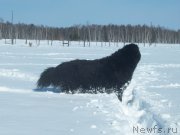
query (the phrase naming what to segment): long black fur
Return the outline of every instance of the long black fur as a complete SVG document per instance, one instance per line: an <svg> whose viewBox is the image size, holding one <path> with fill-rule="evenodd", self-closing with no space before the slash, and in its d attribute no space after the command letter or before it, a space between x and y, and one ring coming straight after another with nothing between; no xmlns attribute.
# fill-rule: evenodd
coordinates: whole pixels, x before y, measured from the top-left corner
<svg viewBox="0 0 180 135"><path fill-rule="evenodd" d="M109 93L116 92L120 101L122 100L122 96L125 84L129 82L131 79L134 71L141 57L141 55L138 46L134 44L129 44L120 49L111 55L103 58L102 59L90 60L75 60L67 62L65 62L61 64L56 67L51 67L47 69L43 72L42 73L37 83L38 88L42 88L50 86L56 87L60 88L62 92L70 93L68 92L74 93L78 92L83 93Z"/></svg>

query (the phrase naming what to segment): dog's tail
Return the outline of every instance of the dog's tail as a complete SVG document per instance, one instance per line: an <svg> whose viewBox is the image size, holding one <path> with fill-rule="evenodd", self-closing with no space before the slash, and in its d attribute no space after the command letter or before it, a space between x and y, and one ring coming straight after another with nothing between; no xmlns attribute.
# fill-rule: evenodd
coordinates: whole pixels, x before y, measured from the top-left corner
<svg viewBox="0 0 180 135"><path fill-rule="evenodd" d="M53 82L53 80L55 69L54 67L49 67L51 68L47 68L44 72L42 72L38 81L37 82L37 87L40 88L46 87L50 86Z"/></svg>

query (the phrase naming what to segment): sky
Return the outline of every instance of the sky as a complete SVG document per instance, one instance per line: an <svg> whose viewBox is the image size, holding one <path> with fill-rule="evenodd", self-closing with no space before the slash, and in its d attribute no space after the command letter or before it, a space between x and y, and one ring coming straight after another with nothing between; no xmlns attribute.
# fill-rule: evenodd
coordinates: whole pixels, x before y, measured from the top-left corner
<svg viewBox="0 0 180 135"><path fill-rule="evenodd" d="M157 26L158 25L171 29L175 30L180 29L180 0L0 0L0 17L5 21L11 21L11 13L13 10L14 16L14 23L24 23L31 24L52 26L59 27L66 27L78 24L117 24L119 25L124 24L124 25L128 24L135 25L139 24L143 25L144 24L148 25L152 24Z"/></svg>

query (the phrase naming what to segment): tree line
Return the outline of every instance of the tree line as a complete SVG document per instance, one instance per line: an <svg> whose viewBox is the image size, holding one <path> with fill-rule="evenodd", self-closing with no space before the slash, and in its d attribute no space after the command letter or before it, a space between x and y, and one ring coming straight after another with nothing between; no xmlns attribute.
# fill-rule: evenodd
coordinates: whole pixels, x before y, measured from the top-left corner
<svg viewBox="0 0 180 135"><path fill-rule="evenodd" d="M13 40L16 39L25 39L27 44L28 40L36 40L39 45L41 40L47 40L52 44L53 40L70 41L83 41L85 46L85 43L98 42L107 42L111 43L112 42L117 43L121 42L126 43L150 43L148 44L156 43L160 43L179 44L180 42L180 29L178 30L173 30L159 26L147 25L116 25L112 24L106 25L88 24L84 25L76 25L69 27L51 27L42 25L26 24L22 23L14 24L10 22L4 22L0 19L0 39L11 39L11 43L13 44Z"/></svg>

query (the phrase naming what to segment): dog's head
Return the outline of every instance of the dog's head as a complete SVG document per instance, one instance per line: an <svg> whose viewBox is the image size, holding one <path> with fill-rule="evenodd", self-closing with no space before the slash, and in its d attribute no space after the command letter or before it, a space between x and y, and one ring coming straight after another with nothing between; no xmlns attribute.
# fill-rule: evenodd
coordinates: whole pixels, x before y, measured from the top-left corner
<svg viewBox="0 0 180 135"><path fill-rule="evenodd" d="M139 49L140 48L136 45L134 44L130 44L128 45L127 45L117 51L108 58L112 59L109 61L116 63L116 66L118 70L120 66L121 68L122 69L131 69L133 72L134 70L135 69L137 65L140 60L141 56Z"/></svg>
<svg viewBox="0 0 180 135"><path fill-rule="evenodd" d="M139 47L135 44L130 44L125 46L121 49L121 53L125 56L126 60L127 58L129 62L133 62L131 63L137 65L141 58L141 53L140 55Z"/></svg>

